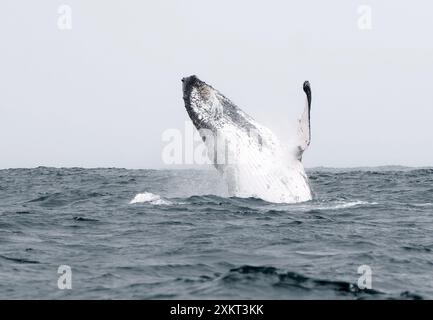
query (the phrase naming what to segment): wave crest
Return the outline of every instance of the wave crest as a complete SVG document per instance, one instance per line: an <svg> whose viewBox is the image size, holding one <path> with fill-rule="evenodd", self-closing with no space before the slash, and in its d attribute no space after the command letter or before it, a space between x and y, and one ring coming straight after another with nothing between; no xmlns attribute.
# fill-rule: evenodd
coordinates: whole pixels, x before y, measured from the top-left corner
<svg viewBox="0 0 433 320"><path fill-rule="evenodd" d="M147 203L155 205L169 205L173 204L169 201L164 199L159 195L148 192L143 192L145 193L140 193L135 196L130 202L130 204L143 203Z"/></svg>

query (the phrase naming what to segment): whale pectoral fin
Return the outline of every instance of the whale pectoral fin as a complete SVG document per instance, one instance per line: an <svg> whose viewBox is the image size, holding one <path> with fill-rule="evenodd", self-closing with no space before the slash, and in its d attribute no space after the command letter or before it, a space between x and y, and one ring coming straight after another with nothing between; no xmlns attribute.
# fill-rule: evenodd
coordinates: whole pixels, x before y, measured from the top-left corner
<svg viewBox="0 0 433 320"><path fill-rule="evenodd" d="M303 89L306 95L306 105L303 113L301 117L298 121L297 140L297 158L302 161L302 156L304 152L310 144L311 138L311 125L310 121L311 101L311 90L309 82L305 80L303 87Z"/></svg>

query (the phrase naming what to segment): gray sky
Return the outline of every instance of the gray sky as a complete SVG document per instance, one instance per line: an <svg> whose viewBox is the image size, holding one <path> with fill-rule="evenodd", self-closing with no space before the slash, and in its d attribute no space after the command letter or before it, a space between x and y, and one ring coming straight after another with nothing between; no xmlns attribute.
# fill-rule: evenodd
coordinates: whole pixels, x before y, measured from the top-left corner
<svg viewBox="0 0 433 320"><path fill-rule="evenodd" d="M285 130L302 112L304 97L301 84L307 79L311 82L313 97L312 124L312 144L304 156L305 166L433 165L433 41L431 36L433 5L428 1L367 0L361 1L206 1L202 0L164 1L107 1L65 0L61 1L1 0L0 9L0 168L46 166L63 166L149 168L161 168L162 132L169 128L183 129L187 117L183 104L180 79L186 75L195 74L222 92L258 121L284 136ZM58 29L58 6L68 4L72 10L72 30ZM365 11L357 12L360 5L371 5L371 29L361 29Z"/></svg>

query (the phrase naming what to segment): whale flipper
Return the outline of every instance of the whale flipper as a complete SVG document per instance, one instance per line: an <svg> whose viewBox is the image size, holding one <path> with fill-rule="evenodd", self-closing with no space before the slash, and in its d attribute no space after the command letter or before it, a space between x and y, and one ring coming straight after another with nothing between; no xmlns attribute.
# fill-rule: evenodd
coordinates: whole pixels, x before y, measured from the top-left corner
<svg viewBox="0 0 433 320"><path fill-rule="evenodd" d="M297 140L297 146L298 148L297 153L297 157L300 161L304 152L310 144L311 140L311 125L310 121L311 107L311 88L309 82L305 80L303 87L303 89L306 95L306 105L303 113L301 117L298 121Z"/></svg>

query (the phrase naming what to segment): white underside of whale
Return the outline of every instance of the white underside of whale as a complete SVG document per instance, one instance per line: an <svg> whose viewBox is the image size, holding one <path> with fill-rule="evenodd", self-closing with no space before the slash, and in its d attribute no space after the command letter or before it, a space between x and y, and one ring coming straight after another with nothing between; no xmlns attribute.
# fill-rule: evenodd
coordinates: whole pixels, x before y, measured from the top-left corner
<svg viewBox="0 0 433 320"><path fill-rule="evenodd" d="M269 202L280 203L292 203L312 200L312 195L303 165L293 154L288 146L282 145L277 137L267 128L255 123L258 133L262 138L262 145L258 145L257 136L249 134L230 123L225 123L218 131L218 140L223 142L207 146L209 158L215 160L214 165L227 183L229 195L235 197L250 197L259 198ZM214 156L215 149L218 156Z"/></svg>

